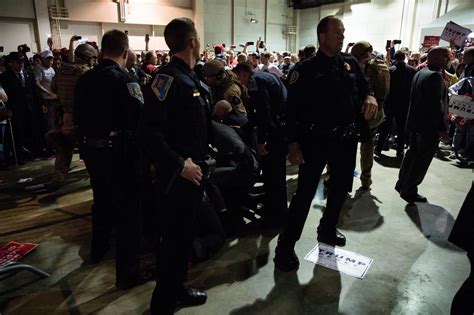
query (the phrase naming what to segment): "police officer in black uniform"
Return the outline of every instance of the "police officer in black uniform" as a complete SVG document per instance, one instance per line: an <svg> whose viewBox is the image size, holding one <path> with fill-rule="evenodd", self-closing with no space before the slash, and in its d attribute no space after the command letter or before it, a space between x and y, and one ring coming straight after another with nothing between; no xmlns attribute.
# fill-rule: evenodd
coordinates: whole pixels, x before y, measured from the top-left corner
<svg viewBox="0 0 474 315"><path fill-rule="evenodd" d="M159 213L161 241L158 262L158 282L152 297L150 309L152 314L172 314L177 306L188 306L204 304L207 298L206 292L184 286L192 245L196 230L196 218L202 203L204 180L206 173L204 159L207 154L208 140L210 133L210 118L209 105L206 99L208 93L192 70L200 56L200 42L193 21L186 18L179 18L171 21L164 29L165 40L173 56L169 64L160 69L155 78L145 92L145 104L143 118L143 137L144 147L155 164L157 177L161 192Z"/></svg>
<svg viewBox="0 0 474 315"><path fill-rule="evenodd" d="M286 174L286 163L287 147L284 117L287 94L287 90L283 83L279 78L272 74L267 72L254 72L253 65L249 62L239 63L233 70L242 84L247 87L250 99L249 122L252 127L256 127L256 150L261 159L261 163L265 194L264 201L264 223L271 225L281 222L287 213Z"/></svg>
<svg viewBox="0 0 474 315"><path fill-rule="evenodd" d="M287 106L287 125L289 137L289 162L300 165L297 191L291 202L288 224L279 237L274 261L277 268L283 271L290 271L299 268L299 261L294 251L295 242L300 238L311 203L315 194L322 171L327 163L331 171L327 204L318 228L318 241L331 245L345 246L345 238L336 228L340 212L348 192L352 189L353 171L355 167L357 143L355 124L359 115L364 112L364 118L368 120L377 112L377 104L367 81L364 77L357 60L348 54L341 53L344 37L344 27L342 21L331 15L321 20L317 28L318 39L320 47L316 55L296 65L289 83L289 92Z"/></svg>
<svg viewBox="0 0 474 315"><path fill-rule="evenodd" d="M108 249L110 233L115 223L117 228L116 275L116 287L123 289L127 289L137 284L138 274L137 243L139 245L139 223L137 189L135 174L137 157L136 133L140 109L144 101L140 87L124 70L128 52L128 37L122 32L115 29L105 33L102 39L102 59L98 65L80 78L76 86L74 104L74 115L81 146L81 153L90 176L94 199L92 210L92 237L90 258L92 263L98 263Z"/></svg>

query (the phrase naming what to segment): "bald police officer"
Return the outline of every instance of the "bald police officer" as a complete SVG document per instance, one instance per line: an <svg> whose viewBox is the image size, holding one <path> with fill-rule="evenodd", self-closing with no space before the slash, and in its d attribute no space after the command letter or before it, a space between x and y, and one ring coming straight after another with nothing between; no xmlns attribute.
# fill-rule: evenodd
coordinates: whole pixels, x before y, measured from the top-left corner
<svg viewBox="0 0 474 315"><path fill-rule="evenodd" d="M92 208L92 222L91 263L98 263L109 248L109 238L115 222L117 227L116 276L116 287L126 290L138 283L138 267L137 250L139 242L139 223L137 189L135 174L137 157L137 148L135 141L139 112L144 102L140 87L124 70L128 52L128 38L122 31L112 30L105 33L102 39L102 58L97 66L80 77L76 85L74 105L74 113L78 136L81 142L81 153L88 171L94 196L94 202Z"/></svg>
<svg viewBox="0 0 474 315"><path fill-rule="evenodd" d="M372 118L377 111L377 105L369 85L362 72L357 60L348 54L341 53L344 37L344 26L341 20L333 16L329 16L322 19L316 28L320 47L316 55L296 65L289 82L289 92L287 106L287 123L289 138L289 162L299 165L298 187L290 205L290 213L286 228L280 234L274 260L276 267L283 271L290 271L299 268L299 261L294 250L295 243L299 240L324 167L328 164L331 171L327 204L318 228L318 241L331 245L345 246L345 238L336 228L339 218L339 214L348 192L352 189L353 172L355 165L357 143L355 125L358 116L363 112L366 119Z"/></svg>
<svg viewBox="0 0 474 315"><path fill-rule="evenodd" d="M204 304L207 298L206 292L184 286L193 241L195 233L196 217L201 206L203 195L203 178L205 171L203 161L207 153L210 130L210 118L209 105L206 100L207 91L192 70L200 56L200 41L193 21L186 18L179 18L171 21L164 29L165 40L173 56L169 64L160 69L155 78L145 92L145 100L143 127L144 146L155 165L157 177L161 190L159 215L161 240L158 262L158 281L152 297L150 309L152 314L172 314L177 306L188 306Z"/></svg>

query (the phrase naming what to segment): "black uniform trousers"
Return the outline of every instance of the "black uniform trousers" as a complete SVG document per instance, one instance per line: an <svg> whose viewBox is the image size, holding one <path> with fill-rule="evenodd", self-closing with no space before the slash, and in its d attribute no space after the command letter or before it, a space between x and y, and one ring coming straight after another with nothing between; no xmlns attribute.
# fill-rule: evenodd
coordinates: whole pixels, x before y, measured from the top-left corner
<svg viewBox="0 0 474 315"><path fill-rule="evenodd" d="M266 149L268 153L267 155L262 157L261 164L264 186L263 186L265 195L263 200L264 206L264 219L269 221L282 219L288 212L287 200L286 177L286 170L287 142L280 137L274 137L267 142Z"/></svg>
<svg viewBox="0 0 474 315"><path fill-rule="evenodd" d="M423 132L410 132L409 139L409 148L404 157L399 173L399 178L395 188L402 194L409 196L415 196L418 192L418 185L420 185L424 178L438 147L439 141L439 137L436 131L427 131Z"/></svg>
<svg viewBox="0 0 474 315"><path fill-rule="evenodd" d="M92 231L91 254L104 248L108 248L109 240L112 229L116 226L116 283L132 284L138 275L138 252L140 236L140 219L137 186L135 176L136 150L131 147L126 148L117 144L112 148L107 145L100 147L86 144L81 146L81 153L90 176L91 185L93 192L94 202L92 208Z"/></svg>
<svg viewBox="0 0 474 315"><path fill-rule="evenodd" d="M327 136L321 136L317 137L307 137L301 140L300 143L305 163L299 166L298 183L298 187L296 193L293 197L289 209L289 216L287 226L281 234L279 239L285 246L292 247L301 236L310 207L315 195L322 172L327 163L331 171L326 209L325 209L318 228L318 232L333 232L338 222L340 211L345 201L348 191L352 191L353 175L356 163L357 139L354 137L343 139L332 139Z"/></svg>
<svg viewBox="0 0 474 315"><path fill-rule="evenodd" d="M150 309L152 314L173 314L174 310L176 306L177 298L183 289L183 285L186 280L188 265L190 261L193 241L196 234L197 217L202 204L203 194L202 184L198 186L176 174L171 184L163 183L164 185L169 186L167 193L161 196L159 212L161 242L158 257L158 280L152 296Z"/></svg>

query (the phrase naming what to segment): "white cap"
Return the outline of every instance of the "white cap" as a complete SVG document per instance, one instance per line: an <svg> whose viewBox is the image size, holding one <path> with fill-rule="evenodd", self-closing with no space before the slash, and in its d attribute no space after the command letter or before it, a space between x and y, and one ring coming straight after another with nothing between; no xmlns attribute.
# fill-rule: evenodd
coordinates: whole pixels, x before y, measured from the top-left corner
<svg viewBox="0 0 474 315"><path fill-rule="evenodd" d="M53 55L52 51L48 50L46 50L41 53L41 57L44 59L49 58L51 57L52 59Z"/></svg>

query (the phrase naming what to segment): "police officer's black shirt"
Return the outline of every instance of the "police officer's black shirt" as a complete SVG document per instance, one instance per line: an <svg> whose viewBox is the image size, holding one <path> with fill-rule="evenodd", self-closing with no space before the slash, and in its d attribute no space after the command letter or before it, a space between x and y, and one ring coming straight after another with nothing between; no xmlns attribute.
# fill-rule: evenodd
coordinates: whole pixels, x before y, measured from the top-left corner
<svg viewBox="0 0 474 315"><path fill-rule="evenodd" d="M329 57L319 50L314 56L296 64L289 79L289 84L287 106L287 128L290 143L296 141L299 126L311 125L317 128L327 129L339 126L345 126L355 122L360 114L362 103L367 95L373 95L372 91L360 68L358 61L351 55L344 53L339 53L334 57Z"/></svg>
<svg viewBox="0 0 474 315"><path fill-rule="evenodd" d="M136 132L140 110L144 101L139 84L115 62L109 59L105 59L100 61L96 67L89 71L79 78L75 88L74 111L75 122L78 129L78 133L81 137L100 138L106 138L112 135L111 132L119 133L124 132L133 134Z"/></svg>
<svg viewBox="0 0 474 315"><path fill-rule="evenodd" d="M248 91L250 98L252 108L250 113L248 113L250 123L257 127L257 142L263 144L267 141L272 131L276 126L284 113L287 96L287 90L282 81L273 74L266 72L256 72L251 75L248 87Z"/></svg>
<svg viewBox="0 0 474 315"><path fill-rule="evenodd" d="M180 172L184 164L184 160L190 157L194 161L203 161L208 151L208 135L210 135L210 118L209 105L206 98L208 92L186 62L174 56L170 63L160 69L153 81L145 90L145 103L143 117L143 136L145 148L157 165L157 171L169 176L173 172Z"/></svg>

